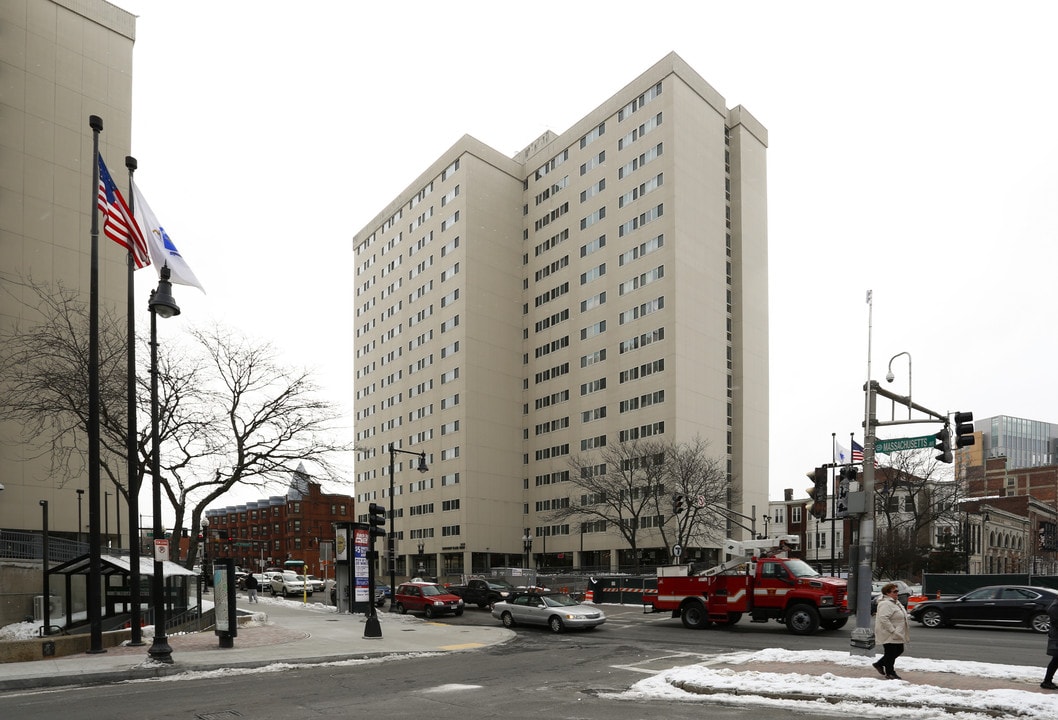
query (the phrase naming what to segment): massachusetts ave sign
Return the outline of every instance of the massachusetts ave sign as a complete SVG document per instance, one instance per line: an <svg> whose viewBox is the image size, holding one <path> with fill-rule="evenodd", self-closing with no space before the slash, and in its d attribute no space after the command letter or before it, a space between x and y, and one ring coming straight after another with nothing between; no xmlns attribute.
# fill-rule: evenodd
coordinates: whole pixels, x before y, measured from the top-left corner
<svg viewBox="0 0 1058 720"><path fill-rule="evenodd" d="M875 447L876 452L888 454L894 452L918 449L932 448L937 441L936 435L926 435L908 438L884 439L876 440Z"/></svg>

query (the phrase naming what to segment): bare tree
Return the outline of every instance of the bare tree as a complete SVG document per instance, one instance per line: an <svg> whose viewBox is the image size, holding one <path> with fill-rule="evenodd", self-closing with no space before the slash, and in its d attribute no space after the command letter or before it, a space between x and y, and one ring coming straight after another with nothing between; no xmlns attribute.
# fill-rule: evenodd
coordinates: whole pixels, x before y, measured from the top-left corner
<svg viewBox="0 0 1058 720"><path fill-rule="evenodd" d="M571 484L581 491L580 498L572 497L568 506L553 510L549 517L554 520L573 519L586 523L597 522L617 529L632 551L636 573L639 569L638 542L640 528L650 524L659 524L657 496L665 493L663 481L666 445L656 441L633 441L603 446L597 454L571 456L569 460Z"/></svg>
<svg viewBox="0 0 1058 720"><path fill-rule="evenodd" d="M876 539L875 546L876 570L880 577L916 577L928 562L935 544L933 535L940 529L949 528L956 533L958 526L958 506L961 499L960 484L944 476L946 467L934 459L932 452L908 451L890 454L890 466L876 469L875 488Z"/></svg>
<svg viewBox="0 0 1058 720"><path fill-rule="evenodd" d="M726 507L729 500L726 475L719 460L707 456L707 444L700 439L688 444L675 444L658 441L635 441L606 445L595 454L570 456L570 484L581 493L571 498L567 506L553 510L548 517L553 520L573 519L583 523L602 523L618 530L632 552L637 573L639 569L640 530L657 528L663 543L671 548L670 542L703 544L722 535L727 520L718 510ZM684 495L686 511L678 515L673 514L673 496L677 494Z"/></svg>
<svg viewBox="0 0 1058 720"><path fill-rule="evenodd" d="M79 293L60 284L54 286L4 275L0 289L21 303L26 318L0 330L0 417L21 429L19 440L34 459L48 458L50 475L60 487L87 474L88 375L89 359L89 312ZM100 454L101 472L119 492L126 495L125 468L126 446L127 346L124 334L115 330L124 327L124 321L115 317L109 307L100 306L99 336Z"/></svg>
<svg viewBox="0 0 1058 720"><path fill-rule="evenodd" d="M275 349L266 343L250 341L232 330L218 326L204 330L192 330L190 343L168 342L158 352L160 465L162 488L176 514L174 528L199 528L204 509L237 485L263 486L284 479L302 462L314 463L322 477L336 478L333 457L351 447L337 440L335 406L321 398L310 372L284 367ZM0 334L0 418L17 422L23 430L22 442L51 459L51 471L61 484L85 475L87 462L88 308L72 290L25 281L5 280L4 290L21 300L34 321L16 323ZM129 485L123 474L126 463L126 325L101 309L100 334L100 398L101 470L126 498ZM149 352L138 352L138 472L131 482L137 492L151 466L152 444L150 414ZM197 533L193 533L185 564L190 566L197 555Z"/></svg>
<svg viewBox="0 0 1058 720"><path fill-rule="evenodd" d="M708 455L708 442L697 437L693 442L669 445L666 455L664 482L670 504L674 495L682 495L684 511L678 514L671 513L672 505L657 508L659 516L664 511L670 513L670 522L663 523L660 528L662 540L670 549L677 544L685 547L710 545L723 539L731 515L725 509L740 498L733 497L722 459ZM661 501L661 496L655 496L655 501Z"/></svg>
<svg viewBox="0 0 1058 720"><path fill-rule="evenodd" d="M310 372L283 366L271 345L252 341L221 326L190 331L196 347L194 367L201 368L207 383L194 391L187 382L183 384L185 397L175 393L169 403L175 408L186 398L197 416L186 432L172 432L165 450L171 449L179 464L170 463L163 485L176 512L176 526L181 528L186 512L190 511L192 529L200 524L202 509L237 485L263 487L290 474L292 467L308 461L320 469L318 474L335 480L340 475L331 458L352 449L352 445L336 440L338 433L334 423L337 413L333 404L322 398ZM193 542L188 555L193 559L197 543ZM176 364L189 374L188 363Z"/></svg>

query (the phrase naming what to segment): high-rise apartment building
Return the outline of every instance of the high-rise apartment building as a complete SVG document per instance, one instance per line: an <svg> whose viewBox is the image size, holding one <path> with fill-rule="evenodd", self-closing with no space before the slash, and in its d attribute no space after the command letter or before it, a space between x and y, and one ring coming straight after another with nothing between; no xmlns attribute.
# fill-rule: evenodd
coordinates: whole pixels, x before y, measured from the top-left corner
<svg viewBox="0 0 1058 720"><path fill-rule="evenodd" d="M531 538L532 567L617 569L635 560L617 530L602 523L554 522L551 511L581 496L569 478L571 456L589 457L602 446L627 440L708 441L710 454L726 461L735 514L766 513L768 505L768 329L766 187L767 130L742 107L727 108L724 99L677 55L671 53L559 136L549 131L512 158L470 137L461 138L355 236L356 445L362 450L356 473L357 516L364 519L368 501L388 505L392 483L399 574L421 563L430 574L449 576L505 565L521 566ZM668 561L656 528L644 527L639 538L644 564ZM429 471L417 472L415 453L424 452Z"/></svg>
<svg viewBox="0 0 1058 720"><path fill-rule="evenodd" d="M75 291L87 304L90 288L91 211L93 203L93 132L89 125L90 114L103 118L100 152L122 189L127 186L124 159L131 152L132 60L136 17L103 0L4 0L0 5L0 225L0 327L27 326L39 320L33 311L33 293L20 284L27 279ZM22 442L22 428L11 422L0 424L0 529L40 531L40 501L49 501L51 533L75 538L86 531L88 507L80 502L88 486L87 470L80 479L55 470L51 454ZM126 251L100 234L98 259L100 304L123 323L126 313ZM127 528L116 528L117 517L127 524L128 513L124 495L106 482L101 494L101 514L116 519L107 541L128 540Z"/></svg>

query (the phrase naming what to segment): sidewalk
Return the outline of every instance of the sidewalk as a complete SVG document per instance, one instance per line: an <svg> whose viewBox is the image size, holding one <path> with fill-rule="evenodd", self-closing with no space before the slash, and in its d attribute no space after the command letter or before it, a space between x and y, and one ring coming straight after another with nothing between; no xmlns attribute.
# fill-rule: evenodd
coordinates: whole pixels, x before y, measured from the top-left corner
<svg viewBox="0 0 1058 720"><path fill-rule="evenodd" d="M168 636L174 662L170 664L156 662L147 655L154 636L145 633L142 647L118 646L99 654L80 654L51 659L0 664L0 692L72 685L93 684L167 676L189 672L262 667L278 663L311 664L376 657L394 654L449 652L479 648L504 642L514 637L514 633L500 626L453 626L430 622L414 616L393 614L380 609L378 615L382 632L382 638L364 638L365 619L363 615L338 614L333 607L311 603L305 609L286 601L262 597L258 604L247 604L240 594L238 608L255 614L249 625L240 626L231 648L222 649L214 631Z"/></svg>

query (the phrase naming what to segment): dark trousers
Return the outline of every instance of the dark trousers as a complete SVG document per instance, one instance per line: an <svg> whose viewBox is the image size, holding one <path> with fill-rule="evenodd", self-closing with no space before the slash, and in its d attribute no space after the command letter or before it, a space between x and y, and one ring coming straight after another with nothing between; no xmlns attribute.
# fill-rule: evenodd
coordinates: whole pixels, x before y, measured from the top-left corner
<svg viewBox="0 0 1058 720"><path fill-rule="evenodd" d="M1044 681L1047 682L1053 681L1056 671L1058 671L1058 655L1052 656L1046 669Z"/></svg>
<svg viewBox="0 0 1058 720"><path fill-rule="evenodd" d="M895 661L904 651L904 643L885 643L883 646L884 654L877 664L888 674L896 673L894 665Z"/></svg>

